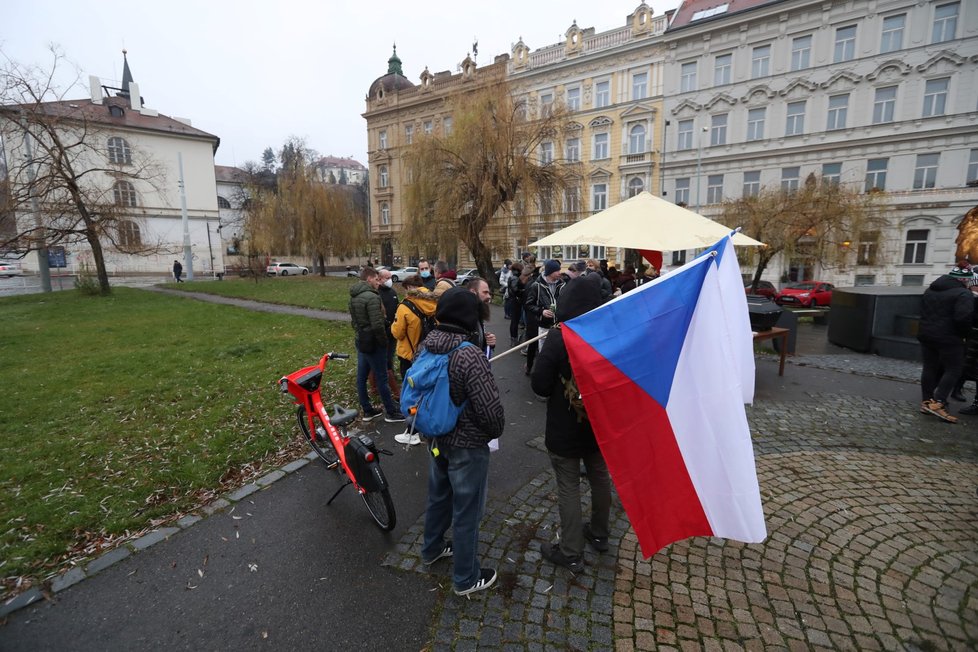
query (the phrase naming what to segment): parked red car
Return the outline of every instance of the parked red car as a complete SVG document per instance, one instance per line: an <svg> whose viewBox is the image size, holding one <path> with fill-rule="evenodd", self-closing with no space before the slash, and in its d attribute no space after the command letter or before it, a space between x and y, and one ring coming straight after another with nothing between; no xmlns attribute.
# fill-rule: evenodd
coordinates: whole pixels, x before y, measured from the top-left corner
<svg viewBox="0 0 978 652"><path fill-rule="evenodd" d="M775 302L779 305L791 305L805 307L831 306L833 285L827 282L807 281L788 285L780 291L775 298Z"/></svg>
<svg viewBox="0 0 978 652"><path fill-rule="evenodd" d="M758 282L757 290L753 291L751 289L752 282L745 283L745 291L748 296L763 296L770 300L774 300L778 292L775 286L771 282L762 280Z"/></svg>

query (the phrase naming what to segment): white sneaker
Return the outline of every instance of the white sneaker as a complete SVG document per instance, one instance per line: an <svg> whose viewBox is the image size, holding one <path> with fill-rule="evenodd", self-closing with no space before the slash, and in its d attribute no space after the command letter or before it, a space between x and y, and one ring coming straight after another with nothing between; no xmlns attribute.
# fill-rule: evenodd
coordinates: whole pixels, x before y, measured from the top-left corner
<svg viewBox="0 0 978 652"><path fill-rule="evenodd" d="M416 434L411 434L406 432L395 435L394 439L397 443L411 445L411 446L420 444L421 440L420 436Z"/></svg>

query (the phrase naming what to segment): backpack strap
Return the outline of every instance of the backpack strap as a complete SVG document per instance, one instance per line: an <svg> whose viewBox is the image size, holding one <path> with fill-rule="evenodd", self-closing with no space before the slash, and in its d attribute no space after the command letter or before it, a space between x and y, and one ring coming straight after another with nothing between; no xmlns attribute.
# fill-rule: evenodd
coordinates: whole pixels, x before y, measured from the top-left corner
<svg viewBox="0 0 978 652"><path fill-rule="evenodd" d="M402 302L403 305L407 306L409 310L417 316L420 321L422 333L422 339L424 334L424 325L427 317L416 304L408 298L405 298ZM415 343L411 343L409 338L409 343L412 349L412 353L417 353L417 349L420 342Z"/></svg>

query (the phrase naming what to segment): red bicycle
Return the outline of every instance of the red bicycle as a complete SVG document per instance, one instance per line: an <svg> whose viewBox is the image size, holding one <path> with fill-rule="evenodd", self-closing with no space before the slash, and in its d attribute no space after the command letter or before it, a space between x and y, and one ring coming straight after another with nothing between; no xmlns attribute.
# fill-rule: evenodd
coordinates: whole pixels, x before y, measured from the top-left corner
<svg viewBox="0 0 978 652"><path fill-rule="evenodd" d="M323 356L317 365L304 368L280 379L279 386L282 394L292 394L297 405L297 420L305 438L316 453L327 465L327 469L341 469L349 478L327 502L328 506L346 486L353 485L378 526L385 531L391 531L396 523L396 516L387 481L379 462L379 454L393 454L378 448L370 437L364 434L350 436L347 427L360 416L358 411L333 404L333 415L327 415L322 399L321 382L328 360L348 359L350 354L332 353Z"/></svg>

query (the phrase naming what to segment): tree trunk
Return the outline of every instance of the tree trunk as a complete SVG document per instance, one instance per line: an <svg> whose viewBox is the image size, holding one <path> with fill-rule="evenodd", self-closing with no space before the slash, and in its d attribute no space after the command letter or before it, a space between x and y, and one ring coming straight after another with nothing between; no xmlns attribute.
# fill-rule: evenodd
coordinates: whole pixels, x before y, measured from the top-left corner
<svg viewBox="0 0 978 652"><path fill-rule="evenodd" d="M321 277L326 277L325 262L325 258L323 254L319 252L318 257L319 272Z"/></svg>
<svg viewBox="0 0 978 652"><path fill-rule="evenodd" d="M93 227L89 227L85 229L86 238L91 248L96 268L100 291L101 296L108 296L111 292L104 259L101 243Z"/></svg>
<svg viewBox="0 0 978 652"><path fill-rule="evenodd" d="M478 234L472 234L467 240L467 244L479 271L479 275L486 280L492 290L498 289L499 285L498 278L493 267L492 252L490 248L484 244Z"/></svg>

